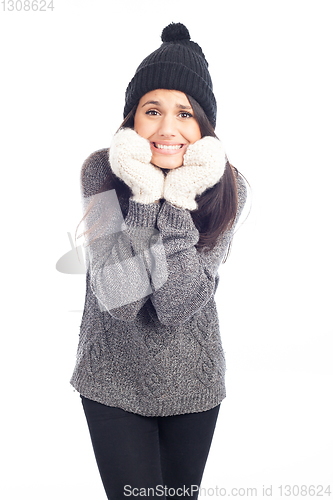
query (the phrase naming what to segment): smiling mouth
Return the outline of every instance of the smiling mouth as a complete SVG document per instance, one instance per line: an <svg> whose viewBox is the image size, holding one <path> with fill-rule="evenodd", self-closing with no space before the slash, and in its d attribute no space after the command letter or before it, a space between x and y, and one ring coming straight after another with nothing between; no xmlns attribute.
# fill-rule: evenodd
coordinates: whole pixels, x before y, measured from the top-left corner
<svg viewBox="0 0 333 500"><path fill-rule="evenodd" d="M162 153L175 153L177 152L184 147L184 144L164 144L153 142L151 143L155 151L156 150L157 150Z"/></svg>
<svg viewBox="0 0 333 500"><path fill-rule="evenodd" d="M183 144L177 144L169 145L156 143L154 142L153 144L155 148L159 149L174 150L181 149L183 146Z"/></svg>

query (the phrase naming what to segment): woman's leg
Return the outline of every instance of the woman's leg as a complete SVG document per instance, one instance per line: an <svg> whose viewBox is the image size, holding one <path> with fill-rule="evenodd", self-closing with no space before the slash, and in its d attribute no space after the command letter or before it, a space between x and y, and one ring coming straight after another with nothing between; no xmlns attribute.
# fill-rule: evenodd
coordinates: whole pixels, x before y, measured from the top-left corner
<svg viewBox="0 0 333 500"><path fill-rule="evenodd" d="M219 411L220 405L214 408L205 412L195 413L165 417L159 417L159 425L160 447L162 471L164 485L168 488L176 490L180 487L182 495L172 496L173 490L169 497L174 499L188 497L192 487L192 498L196 499L198 495L197 491L200 485L208 455Z"/></svg>
<svg viewBox="0 0 333 500"><path fill-rule="evenodd" d="M160 463L158 428L157 418L152 417L145 417L127 412L121 409L107 406L85 398L81 396L83 406L87 420L96 459L103 483L108 499L116 500L126 498L132 498L143 488L152 488L149 493L149 498L158 498L163 500L165 496L154 496L153 492L160 491L156 487L163 484Z"/></svg>

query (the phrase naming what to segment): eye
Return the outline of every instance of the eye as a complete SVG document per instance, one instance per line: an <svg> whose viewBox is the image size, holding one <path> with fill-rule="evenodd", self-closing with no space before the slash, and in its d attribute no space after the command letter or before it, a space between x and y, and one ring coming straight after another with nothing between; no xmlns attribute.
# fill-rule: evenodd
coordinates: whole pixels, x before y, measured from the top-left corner
<svg viewBox="0 0 333 500"><path fill-rule="evenodd" d="M152 109L148 110L144 113L147 115L153 116L157 116L159 114L158 111L154 110L155 109Z"/></svg>
<svg viewBox="0 0 333 500"><path fill-rule="evenodd" d="M181 118L191 118L194 116L191 113L187 112L181 112L180 114Z"/></svg>

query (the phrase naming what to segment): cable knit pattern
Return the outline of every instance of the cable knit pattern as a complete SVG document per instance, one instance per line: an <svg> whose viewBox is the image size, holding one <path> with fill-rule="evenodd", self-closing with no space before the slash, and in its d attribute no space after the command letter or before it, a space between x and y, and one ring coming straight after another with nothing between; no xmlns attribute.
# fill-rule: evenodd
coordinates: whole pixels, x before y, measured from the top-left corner
<svg viewBox="0 0 333 500"><path fill-rule="evenodd" d="M143 138L133 130L129 128L124 128L117 132L113 137L110 149L109 157L113 172L129 186L133 193L132 199L141 203L152 203L161 199L163 196L164 174L159 168L150 163L152 155L149 141Z"/></svg>
<svg viewBox="0 0 333 500"><path fill-rule="evenodd" d="M87 268L85 305L81 323L76 365L70 382L83 396L106 405L119 407L127 411L147 416L162 416L205 411L219 404L226 395L224 378L226 369L214 296L219 279L217 270L226 251L235 226L246 200L246 185L239 175L237 182L239 198L237 219L232 229L220 237L217 244L212 251L200 252L195 248L200 236L188 209L178 208L168 201L146 204L131 199L126 200L119 196L119 201L126 225L125 235L131 243L134 254L143 248L141 243L136 247L136 234L151 235L158 233L162 241L167 265L167 278L163 285L156 288L151 280L152 293L134 302L108 310L100 310L98 296L92 292L91 284L95 279L95 267L90 262ZM88 196L97 190L105 172L110 168L108 149L96 151L86 162L83 174L83 195ZM123 284L119 282L111 282L105 290L111 295L119 293ZM147 277L151 278L151 263L146 263Z"/></svg>
<svg viewBox="0 0 333 500"><path fill-rule="evenodd" d="M166 176L164 187L164 198L177 207L187 209L192 211L198 207L194 197L201 194L209 188L215 185L221 178L224 172L226 163L225 154L221 141L213 137L207 136L189 145L184 155L183 166L179 168L172 170Z"/></svg>

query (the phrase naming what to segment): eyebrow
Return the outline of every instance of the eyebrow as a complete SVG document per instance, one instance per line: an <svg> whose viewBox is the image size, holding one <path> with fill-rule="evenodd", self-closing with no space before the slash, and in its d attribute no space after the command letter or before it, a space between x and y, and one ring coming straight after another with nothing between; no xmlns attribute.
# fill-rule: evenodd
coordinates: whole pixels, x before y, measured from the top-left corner
<svg viewBox="0 0 333 500"><path fill-rule="evenodd" d="M140 107L143 107L147 105L155 105L160 106L161 104L161 102L159 101L150 100L146 102ZM176 107L180 109L192 110L191 109L193 108L190 106L183 105L181 104L177 104Z"/></svg>

